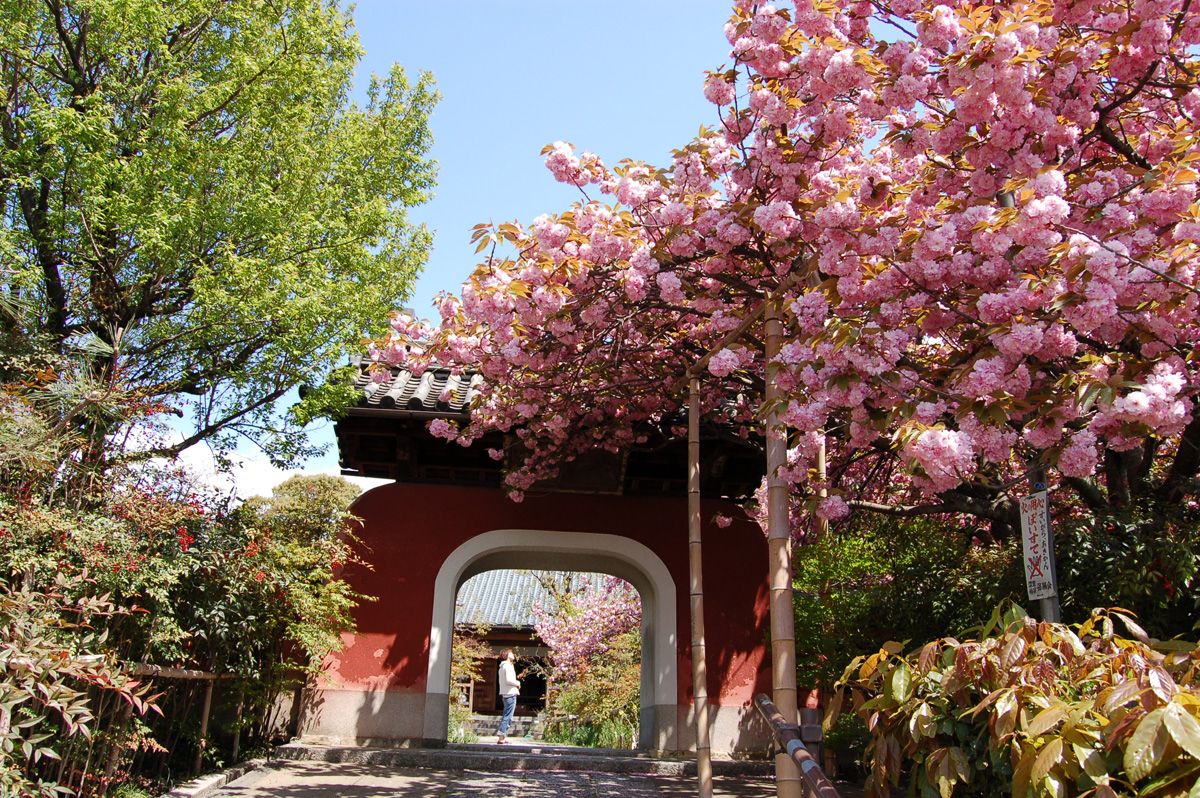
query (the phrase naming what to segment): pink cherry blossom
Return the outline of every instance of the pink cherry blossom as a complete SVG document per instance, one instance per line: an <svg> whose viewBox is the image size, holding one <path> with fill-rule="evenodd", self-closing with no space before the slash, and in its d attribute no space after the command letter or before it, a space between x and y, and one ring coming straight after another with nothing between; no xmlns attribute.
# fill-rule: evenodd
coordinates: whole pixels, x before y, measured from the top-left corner
<svg viewBox="0 0 1200 798"><path fill-rule="evenodd" d="M709 372L718 377L725 377L741 365L741 359L737 353L729 349L722 349L715 353L709 361L708 366Z"/></svg>
<svg viewBox="0 0 1200 798"><path fill-rule="evenodd" d="M765 301L784 314L785 341L768 365L761 316L735 342L714 353L700 385L704 410L750 446L762 439L763 386L770 374L787 396L780 407L792 447L786 474L798 526L840 507L816 501L822 489L854 511L903 504L911 513L986 513L988 523L1011 525L1030 468L1048 467L1061 495L1086 505L1107 496L1103 461L1151 457L1144 481L1129 483L1150 498L1189 492L1199 469L1175 453L1200 447L1200 424L1194 424L1200 315L1196 161L1200 160L1200 20L1177 2L1144 0L1125 5L1037 0L996 8L979 0L804 3L786 9L739 1L727 26L729 65L707 75L702 92L717 106L700 136L679 146L662 170L634 161L615 168L560 141L546 148L546 165L555 179L587 190L574 205L524 224L492 226L497 248L464 286L460 301L441 300L437 331L402 318L367 352L378 370L396 364L418 371L428 362L478 370L487 381L462 435L440 425L436 434L468 441L494 429L520 438L530 456L505 477L518 492L553 474L560 462L597 446L612 450L682 436L680 377ZM813 479L820 446L829 454L826 481Z"/></svg>

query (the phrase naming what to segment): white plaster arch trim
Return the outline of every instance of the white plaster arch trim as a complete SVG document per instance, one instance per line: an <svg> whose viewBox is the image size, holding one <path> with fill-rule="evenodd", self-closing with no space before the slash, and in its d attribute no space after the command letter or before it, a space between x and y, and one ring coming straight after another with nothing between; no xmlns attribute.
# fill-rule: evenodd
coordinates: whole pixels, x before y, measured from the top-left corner
<svg viewBox="0 0 1200 798"><path fill-rule="evenodd" d="M676 705L678 701L676 647L677 604L674 580L666 566L654 552L639 542L619 535L538 530L506 529L483 533L462 544L445 560L436 577L427 680L427 693L447 695L450 685L450 658L457 590L465 580L476 573L497 568L515 567L573 571L604 571L624 579L638 589L644 607L652 616L643 616L643 635L653 636L653 705ZM512 555L512 563L504 563L505 555Z"/></svg>

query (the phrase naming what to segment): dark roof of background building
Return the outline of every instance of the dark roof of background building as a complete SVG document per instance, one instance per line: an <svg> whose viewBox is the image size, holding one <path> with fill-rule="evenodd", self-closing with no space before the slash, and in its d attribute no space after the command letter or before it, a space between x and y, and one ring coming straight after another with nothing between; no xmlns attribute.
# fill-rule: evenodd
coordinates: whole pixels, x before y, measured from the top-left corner
<svg viewBox="0 0 1200 798"><path fill-rule="evenodd" d="M456 600L455 623L481 624L493 627L531 628L536 624L532 608L539 603L547 607L552 601L550 594L540 583L537 572L523 570L494 570L479 574L467 580L460 589ZM596 583L604 575L571 573L572 587L578 589L586 578Z"/></svg>

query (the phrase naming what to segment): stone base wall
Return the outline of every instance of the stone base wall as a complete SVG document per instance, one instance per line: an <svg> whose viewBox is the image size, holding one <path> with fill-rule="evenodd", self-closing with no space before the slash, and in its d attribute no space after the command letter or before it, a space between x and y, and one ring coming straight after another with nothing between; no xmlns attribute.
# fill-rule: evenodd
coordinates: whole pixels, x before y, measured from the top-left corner
<svg viewBox="0 0 1200 798"><path fill-rule="evenodd" d="M439 747L445 745L448 716L448 697L444 695L397 691L361 691L341 689L306 690L297 734L301 741L314 744L387 747ZM770 730L752 707L710 705L711 749L715 756L735 758L766 758L770 753ZM644 750L663 753L683 753L696 750L693 706L664 706L643 707L643 723L650 722L649 728L643 728L639 747Z"/></svg>

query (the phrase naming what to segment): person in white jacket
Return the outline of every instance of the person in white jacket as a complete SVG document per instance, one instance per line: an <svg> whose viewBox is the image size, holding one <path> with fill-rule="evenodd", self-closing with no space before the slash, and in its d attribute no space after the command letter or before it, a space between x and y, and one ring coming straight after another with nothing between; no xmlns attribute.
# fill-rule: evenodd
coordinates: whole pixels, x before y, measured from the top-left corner
<svg viewBox="0 0 1200 798"><path fill-rule="evenodd" d="M515 653L512 648L506 648L500 653L499 674L499 688L503 703L503 711L499 727L497 742L501 744L506 743L506 738L513 716L517 697L520 691L520 683L516 677L514 665Z"/></svg>

